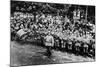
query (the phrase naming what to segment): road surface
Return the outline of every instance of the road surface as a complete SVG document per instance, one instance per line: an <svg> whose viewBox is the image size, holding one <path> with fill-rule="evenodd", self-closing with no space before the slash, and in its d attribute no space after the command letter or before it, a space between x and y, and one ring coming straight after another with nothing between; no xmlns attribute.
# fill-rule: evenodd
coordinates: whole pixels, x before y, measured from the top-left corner
<svg viewBox="0 0 100 67"><path fill-rule="evenodd" d="M94 61L94 59L87 57L77 56L73 54L70 54L66 52L56 51L57 50L52 50L52 54L51 58L48 58L45 54L46 52L46 48L34 45L35 44L27 44L29 43L25 44L26 43L22 44L21 44L15 41L12 41L11 44L10 48L11 47L10 51L11 49L10 54L10 65L13 66L22 66L33 65L37 65L52 64L65 63L69 62L67 63L72 62L81 62L90 61Z"/></svg>

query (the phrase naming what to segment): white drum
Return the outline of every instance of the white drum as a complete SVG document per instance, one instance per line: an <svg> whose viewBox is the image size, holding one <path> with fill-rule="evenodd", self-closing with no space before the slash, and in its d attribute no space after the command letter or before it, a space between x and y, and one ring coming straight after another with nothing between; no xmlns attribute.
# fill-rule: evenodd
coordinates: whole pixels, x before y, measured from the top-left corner
<svg viewBox="0 0 100 67"><path fill-rule="evenodd" d="M20 29L17 33L18 36L21 37L23 35L27 33L28 32L26 32L22 29Z"/></svg>

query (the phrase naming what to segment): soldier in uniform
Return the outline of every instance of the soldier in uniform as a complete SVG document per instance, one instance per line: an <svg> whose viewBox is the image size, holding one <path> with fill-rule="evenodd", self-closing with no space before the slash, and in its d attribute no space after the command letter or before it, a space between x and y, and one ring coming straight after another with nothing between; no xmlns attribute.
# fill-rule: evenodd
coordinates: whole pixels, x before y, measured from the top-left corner
<svg viewBox="0 0 100 67"><path fill-rule="evenodd" d="M45 45L47 49L47 56L50 57L51 55L51 47L55 46L54 45L54 39L50 32L50 30L48 34L45 38Z"/></svg>

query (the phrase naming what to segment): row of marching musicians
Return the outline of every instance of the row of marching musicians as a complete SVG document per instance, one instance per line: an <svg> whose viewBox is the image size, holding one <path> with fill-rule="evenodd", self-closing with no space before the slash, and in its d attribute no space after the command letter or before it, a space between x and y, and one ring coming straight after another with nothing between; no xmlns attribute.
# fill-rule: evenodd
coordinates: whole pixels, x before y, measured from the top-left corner
<svg viewBox="0 0 100 67"><path fill-rule="evenodd" d="M88 57L95 58L95 48L94 44L96 44L94 42L90 41L90 43L82 42L84 41L72 40L65 40L61 38L57 37L55 39L55 37L51 35L47 35L45 38L46 42L45 41L45 45L47 48L47 52L49 52L50 54L51 47L56 50L65 51L71 53L73 53L77 55L81 55L85 57Z"/></svg>
<svg viewBox="0 0 100 67"><path fill-rule="evenodd" d="M70 40L66 40L58 38L56 40L55 38L54 48L58 50L65 51L76 54L77 55L81 55L86 57L87 56L94 58L95 54L95 45L94 47L95 42L94 44L91 40L89 44L81 41L72 40L74 41Z"/></svg>

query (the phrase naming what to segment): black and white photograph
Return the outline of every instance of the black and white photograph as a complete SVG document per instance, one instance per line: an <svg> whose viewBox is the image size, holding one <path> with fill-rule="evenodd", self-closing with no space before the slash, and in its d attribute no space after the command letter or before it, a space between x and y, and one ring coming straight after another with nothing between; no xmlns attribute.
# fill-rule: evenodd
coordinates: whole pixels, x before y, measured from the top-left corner
<svg viewBox="0 0 100 67"><path fill-rule="evenodd" d="M95 5L72 4L66 3L65 4L63 3L43 2L29 1L11 0L10 3L10 66L28 66L41 65L56 64L75 63L90 62L94 62L95 60L95 48L96 44L95 39L96 30L95 17Z"/></svg>

